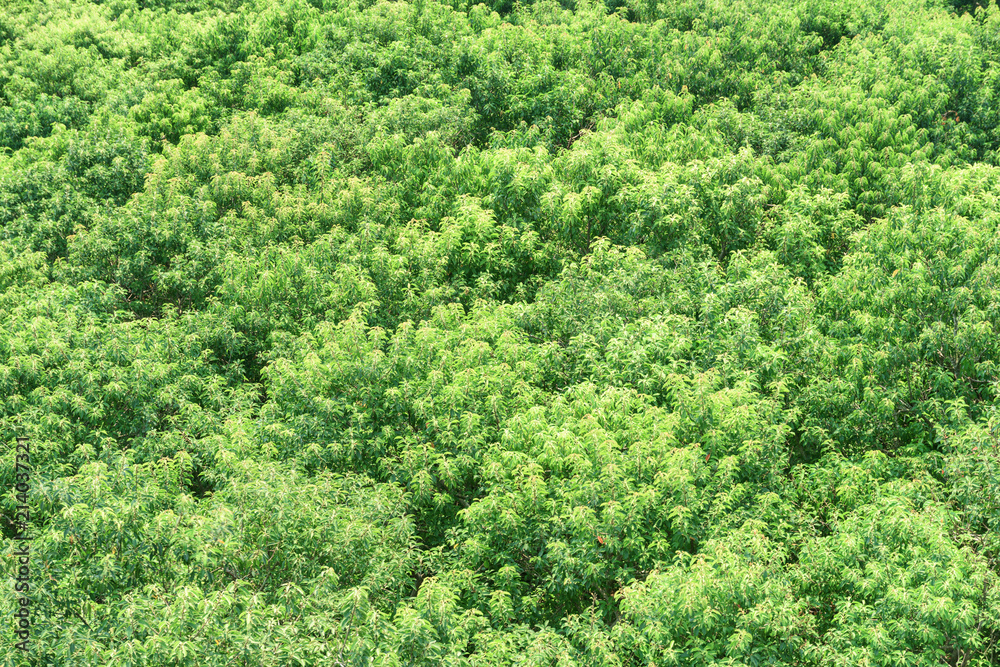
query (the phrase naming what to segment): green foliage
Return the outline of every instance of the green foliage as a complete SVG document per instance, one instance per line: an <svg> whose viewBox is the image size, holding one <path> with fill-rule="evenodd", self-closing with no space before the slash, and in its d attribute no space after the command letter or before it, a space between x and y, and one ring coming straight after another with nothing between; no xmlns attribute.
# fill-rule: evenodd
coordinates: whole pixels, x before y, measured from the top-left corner
<svg viewBox="0 0 1000 667"><path fill-rule="evenodd" d="M19 653L8 621L0 635L0 665L501 665L942 665L984 667L1000 663L1000 462L998 455L1000 219L1000 10L995 2L814 0L605 0L468 3L456 0L14 0L0 7L0 433L0 533L11 550L20 505L30 505L32 654ZM15 437L31 438L31 491L17 491ZM9 621L19 602L10 570L0 593L0 614Z"/></svg>

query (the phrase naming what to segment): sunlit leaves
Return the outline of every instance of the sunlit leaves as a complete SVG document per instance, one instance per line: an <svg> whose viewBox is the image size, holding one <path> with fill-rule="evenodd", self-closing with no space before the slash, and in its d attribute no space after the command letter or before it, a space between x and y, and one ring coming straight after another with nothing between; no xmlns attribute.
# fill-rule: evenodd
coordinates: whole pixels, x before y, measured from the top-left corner
<svg viewBox="0 0 1000 667"><path fill-rule="evenodd" d="M998 629L997 304L997 7L903 0L509 2L322 0L9 1L0 12L0 433L32 438L37 644L42 664L205 665L931 665L982 667L996 662ZM14 448L7 448L0 477L5 538L15 529ZM0 610L9 616L16 600L7 587Z"/></svg>

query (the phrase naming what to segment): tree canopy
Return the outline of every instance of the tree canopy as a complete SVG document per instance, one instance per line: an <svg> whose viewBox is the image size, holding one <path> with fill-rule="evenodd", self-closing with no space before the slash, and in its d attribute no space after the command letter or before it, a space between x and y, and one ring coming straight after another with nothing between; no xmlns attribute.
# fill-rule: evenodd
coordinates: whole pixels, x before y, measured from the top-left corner
<svg viewBox="0 0 1000 667"><path fill-rule="evenodd" d="M28 653L17 649L11 621L20 599L9 557L0 592L0 666L610 666L986 667L1000 664L1000 12L996 0L489 0L7 0L0 10L0 529L9 554L18 530L15 437L30 440L31 638Z"/></svg>

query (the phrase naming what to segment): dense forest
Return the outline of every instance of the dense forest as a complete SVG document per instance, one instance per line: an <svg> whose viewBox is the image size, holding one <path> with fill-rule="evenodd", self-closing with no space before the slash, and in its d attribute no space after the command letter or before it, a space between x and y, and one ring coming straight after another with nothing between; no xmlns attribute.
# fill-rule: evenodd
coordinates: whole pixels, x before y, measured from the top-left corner
<svg viewBox="0 0 1000 667"><path fill-rule="evenodd" d="M5 0L0 9L0 519L4 542L0 666L233 666L922 666L983 667L1000 663L1000 7L961 0L490 0ZM16 591L18 537L30 538L30 595ZM30 484L17 475L17 437L30 446ZM30 607L30 642L19 646L17 609Z"/></svg>

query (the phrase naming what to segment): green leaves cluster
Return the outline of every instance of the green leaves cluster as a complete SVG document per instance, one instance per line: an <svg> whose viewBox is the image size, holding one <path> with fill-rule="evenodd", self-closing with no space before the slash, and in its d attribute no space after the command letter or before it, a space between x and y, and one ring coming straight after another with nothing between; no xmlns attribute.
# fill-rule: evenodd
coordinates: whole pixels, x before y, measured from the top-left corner
<svg viewBox="0 0 1000 667"><path fill-rule="evenodd" d="M0 8L0 435L31 438L32 655L18 653L8 623L0 636L0 665L415 665L995 665L1000 659L1000 424L998 420L1000 12L996 3L829 0L470 2L314 0L24 0ZM9 548L15 531L14 446L0 452L0 529ZM0 617L10 620L17 601L10 575L0 593Z"/></svg>

